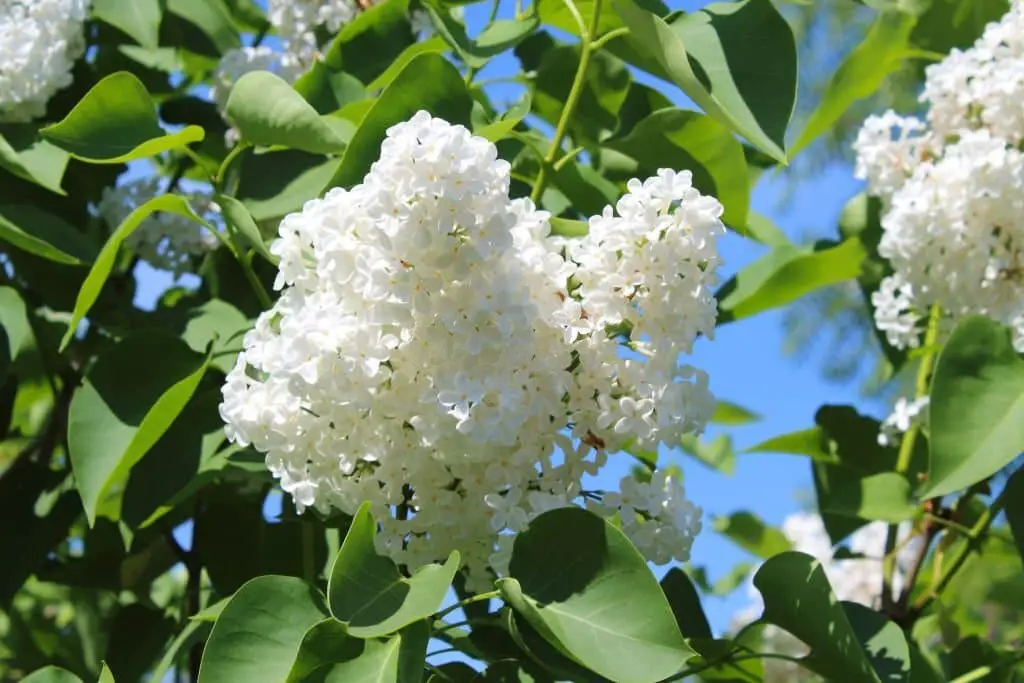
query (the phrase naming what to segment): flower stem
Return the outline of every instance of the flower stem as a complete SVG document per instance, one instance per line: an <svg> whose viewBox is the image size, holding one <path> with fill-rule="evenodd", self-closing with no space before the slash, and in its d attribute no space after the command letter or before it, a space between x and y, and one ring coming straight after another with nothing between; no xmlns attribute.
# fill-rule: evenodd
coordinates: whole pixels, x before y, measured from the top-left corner
<svg viewBox="0 0 1024 683"><path fill-rule="evenodd" d="M238 253L238 261L242 267L246 277L257 297L261 305L265 309L269 309L273 303L267 291L258 278L252 267L253 252L251 251L247 254Z"/></svg>
<svg viewBox="0 0 1024 683"><path fill-rule="evenodd" d="M563 0L576 22L580 33L581 43L580 59L573 83L557 125L549 150L543 161L530 197L535 203L539 201L548 182L550 171L557 158L567 131L569 123L581 98L594 45L592 38L598 31L602 4L602 0L594 0L593 12L589 29L584 23L582 17L572 0Z"/></svg>
<svg viewBox="0 0 1024 683"><path fill-rule="evenodd" d="M501 597L500 596L500 591L495 590L475 595L465 599L441 611L434 615L434 619L440 619L450 613L470 604L471 604Z"/></svg>

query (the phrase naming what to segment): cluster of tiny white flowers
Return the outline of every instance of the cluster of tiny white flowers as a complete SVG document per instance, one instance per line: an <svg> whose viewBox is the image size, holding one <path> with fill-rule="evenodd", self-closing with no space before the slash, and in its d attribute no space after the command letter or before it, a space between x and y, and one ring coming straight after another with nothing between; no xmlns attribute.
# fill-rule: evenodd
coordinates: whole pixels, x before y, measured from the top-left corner
<svg viewBox="0 0 1024 683"><path fill-rule="evenodd" d="M784 519L781 530L795 550L812 556L820 562L838 600L858 603L871 608L878 608L883 582L885 548L888 526L883 522L873 522L852 533L847 546L853 556L838 559L821 517L815 513L797 512ZM806 655L807 647L794 636L779 627L769 624L762 629L762 651L797 656ZM916 549L915 541L909 538L912 528L908 522L899 527L897 538L897 559L892 588L897 591L901 590L911 561ZM730 629L735 631L759 618L763 608L762 598L751 582L747 589L752 603L734 615ZM773 665L771 675L766 667L766 680L799 680L802 669L790 663L778 662Z"/></svg>
<svg viewBox="0 0 1024 683"><path fill-rule="evenodd" d="M988 26L980 39L967 51L954 50L946 59L928 68L921 101L929 105L926 122L889 113L867 119L855 144L857 159L856 175L867 181L867 192L882 199L885 209L879 253L891 263L893 271L872 297L876 325L898 349L918 347L930 306L942 308L941 330L950 330L957 320L970 315L985 315L1012 328L1015 348L1024 352L1024 157L1019 148L1024 135L1024 39L1024 9L1016 2L1001 20Z"/></svg>
<svg viewBox="0 0 1024 683"><path fill-rule="evenodd" d="M360 6L353 0L268 0L268 18L282 42L284 51L308 68L320 53L321 46L317 34L318 29L334 34L343 26L353 20L360 10Z"/></svg>
<svg viewBox="0 0 1024 683"><path fill-rule="evenodd" d="M482 588L507 567L513 536L544 510L573 504L583 495L582 480L605 465L608 454L629 443L675 445L684 430L700 430L715 406L704 373L676 363L698 334L710 335L715 321L716 236L724 232L719 203L694 191L689 174L664 171L643 183L633 182L617 208L591 220L591 235L569 246L551 237L547 214L525 199L509 199L510 168L491 142L422 112L389 130L379 157L362 183L349 190L337 188L282 221L272 252L281 258L275 287L283 292L273 308L260 316L224 386L221 410L230 440L266 453L267 466L299 508L339 509L351 514L367 499L382 526L377 549L412 568L459 549L474 585ZM653 559L686 558L700 512L685 501L678 479L656 472L649 488L607 496L601 509L622 514L625 529Z"/></svg>
<svg viewBox="0 0 1024 683"><path fill-rule="evenodd" d="M124 244L141 258L155 268L172 272L177 276L192 269L195 258L219 247L219 240L204 227L196 222L176 213L159 212L150 215L126 238ZM97 208L100 215L112 230L116 229L133 211L146 202L162 194L159 176L149 176L104 189L102 198ZM181 195L187 199L198 216L213 224L219 220L220 210L208 193L194 192Z"/></svg>
<svg viewBox="0 0 1024 683"><path fill-rule="evenodd" d="M891 414L882 421L878 438L878 443L882 446L894 446L898 445L903 435L916 423L924 418L926 409L929 404L930 396L924 396L910 401L905 397L898 398Z"/></svg>
<svg viewBox="0 0 1024 683"><path fill-rule="evenodd" d="M43 115L48 101L58 91L72 83L71 71L74 63L85 50L83 27L88 11L89 0L0 0L0 122L24 122Z"/></svg>

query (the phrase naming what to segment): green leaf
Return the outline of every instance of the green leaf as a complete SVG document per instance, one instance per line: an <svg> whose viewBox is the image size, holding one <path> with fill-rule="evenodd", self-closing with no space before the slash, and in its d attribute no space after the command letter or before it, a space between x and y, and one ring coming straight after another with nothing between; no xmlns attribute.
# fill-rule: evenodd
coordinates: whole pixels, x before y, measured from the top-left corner
<svg viewBox="0 0 1024 683"><path fill-rule="evenodd" d="M25 304L17 290L3 285L0 289L0 386L6 381L11 367L31 333Z"/></svg>
<svg viewBox="0 0 1024 683"><path fill-rule="evenodd" d="M324 63L332 71L349 73L363 83L370 83L369 90L379 86L371 84L389 69L408 47L416 43L409 21L409 0L388 0L388 2L377 3L359 12L353 20L342 27L325 52Z"/></svg>
<svg viewBox="0 0 1024 683"><path fill-rule="evenodd" d="M708 466L730 476L734 472L736 455L731 437L726 434L721 434L711 440L702 439L692 434L684 434L679 444L685 453L699 460Z"/></svg>
<svg viewBox="0 0 1024 683"><path fill-rule="evenodd" d="M244 74L233 86L225 108L225 115L238 129L244 139L256 145L271 146L279 145L313 153L335 153L345 148L345 141L324 121L313 107L283 79L269 72L258 71Z"/></svg>
<svg viewBox="0 0 1024 683"><path fill-rule="evenodd" d="M715 410L710 420L713 423L729 425L745 425L758 422L762 419L762 416L752 411L737 404L721 400L717 400Z"/></svg>
<svg viewBox="0 0 1024 683"><path fill-rule="evenodd" d="M438 54L429 53L416 56L385 90L366 115L345 151L341 164L330 182L330 186L350 187L362 181L373 162L377 159L388 128L409 119L418 111L425 110L454 124L470 125L471 99L460 74L450 62Z"/></svg>
<svg viewBox="0 0 1024 683"><path fill-rule="evenodd" d="M409 578L405 578L391 559L378 555L375 550L376 523L371 515L369 503L364 503L356 513L332 568L328 586L328 596L331 612L335 618L345 623L350 634L362 638L380 637L395 632L411 623L428 617L439 609L458 569L459 554L454 550L444 565L430 564L420 568Z"/></svg>
<svg viewBox="0 0 1024 683"><path fill-rule="evenodd" d="M182 338L195 352L204 352L212 342L212 353L217 357L212 360L211 365L218 367L226 373L233 367L235 359L234 355L219 355L220 352L230 349L240 349L243 334L252 326L244 314L231 304L218 299L211 299L190 312Z"/></svg>
<svg viewBox="0 0 1024 683"><path fill-rule="evenodd" d="M156 48L159 42L159 28L162 12L159 0L134 0L128 3L118 0L92 0L92 16L122 31L141 45L148 48Z"/></svg>
<svg viewBox="0 0 1024 683"><path fill-rule="evenodd" d="M639 122L625 137L608 140L603 145L636 160L639 166L637 173L641 176L652 176L661 168L684 169L693 172L693 185L703 193L717 197L726 209L722 219L728 224L744 226L747 222L751 190L747 172L747 165L742 145L729 130L710 117L695 112L672 108L659 110Z"/></svg>
<svg viewBox="0 0 1024 683"><path fill-rule="evenodd" d="M167 674L176 664L183 653L187 652L195 643L206 642L211 626L208 622L192 620L186 623L184 627L171 643L163 656L151 673L149 680L156 682L164 681Z"/></svg>
<svg viewBox="0 0 1024 683"><path fill-rule="evenodd" d="M416 57L422 54L437 53L443 53L449 48L441 36L435 35L425 40L416 42L404 49L387 67L384 71L377 76L367 85L366 90L371 91L382 89L390 85L406 66Z"/></svg>
<svg viewBox="0 0 1024 683"><path fill-rule="evenodd" d="M667 600L642 557L620 530L603 519L583 509L572 507L543 512L515 539L509 577L499 583L504 599L550 644L581 665L617 683L652 683L679 671L693 654L680 633Z"/></svg>
<svg viewBox="0 0 1024 683"><path fill-rule="evenodd" d="M0 166L15 175L61 195L67 195L60 185L69 160L69 154L41 137L38 128L35 124L0 124Z"/></svg>
<svg viewBox="0 0 1024 683"><path fill-rule="evenodd" d="M234 26L230 13L221 0L167 0L166 5L167 12L178 16L202 31L221 54L233 48L241 47L241 43L238 33Z"/></svg>
<svg viewBox="0 0 1024 683"><path fill-rule="evenodd" d="M244 204L233 197L227 195L217 194L214 199L222 209L226 223L234 229L242 242L272 264L277 265L278 259L270 253L254 220Z"/></svg>
<svg viewBox="0 0 1024 683"><path fill-rule="evenodd" d="M98 683L115 683L115 680L111 672L106 663L103 663L101 667L101 671L98 679Z"/></svg>
<svg viewBox="0 0 1024 683"><path fill-rule="evenodd" d="M911 485L907 478L894 472L882 472L877 474L840 480L827 498L820 505L820 512L857 518L872 521L878 520L894 524L913 518L917 510L917 506L911 494Z"/></svg>
<svg viewBox="0 0 1024 683"><path fill-rule="evenodd" d="M203 140L204 132L201 127L192 125L172 134L167 134L159 123L156 109L145 86L131 73L122 71L109 75L96 84L68 114L63 120L39 131L45 138L78 159L92 163L114 164L148 157Z"/></svg>
<svg viewBox="0 0 1024 683"><path fill-rule="evenodd" d="M83 234L59 217L30 204L0 205L0 238L20 249L55 262L71 265L78 265L90 262L95 258L97 251L94 245Z"/></svg>
<svg viewBox="0 0 1024 683"><path fill-rule="evenodd" d="M901 628L881 614L861 604L843 601L842 606L858 639L879 679L888 683L909 682L911 678L911 657L909 645Z"/></svg>
<svg viewBox="0 0 1024 683"><path fill-rule="evenodd" d="M737 225L730 226L738 233L767 245L776 246L792 244L783 231L767 217L755 211L748 212L746 225L741 226Z"/></svg>
<svg viewBox="0 0 1024 683"><path fill-rule="evenodd" d="M299 683L304 680L330 683L422 683L429 630L426 620L414 622L387 640L356 638L346 634L344 626L336 620L328 619L317 624L306 633L286 683Z"/></svg>
<svg viewBox="0 0 1024 683"><path fill-rule="evenodd" d="M808 555L793 551L780 554L766 561L754 576L754 585L762 595L765 607L762 620L785 629L811 647L813 652L803 661L828 680L837 683L879 683L879 679L872 667L842 606L835 596L820 562Z"/></svg>
<svg viewBox="0 0 1024 683"><path fill-rule="evenodd" d="M217 619L203 653L198 683L280 683L286 679L307 631L327 616L322 597L314 588L297 578L277 576L260 576L243 585L230 600Z"/></svg>
<svg viewBox="0 0 1024 683"><path fill-rule="evenodd" d="M162 333L148 331L130 335L100 355L71 401L68 419L68 441L71 461L76 481L90 524L94 523L105 495L113 484L123 479L129 471L164 434L192 396L207 367L207 363L178 338Z"/></svg>
<svg viewBox="0 0 1024 683"><path fill-rule="evenodd" d="M286 150L263 154L244 153L241 165L241 181L236 194L256 221L261 222L280 218L294 211L301 209L305 202L316 197L332 178L341 162L335 158L327 158L295 150Z"/></svg>
<svg viewBox="0 0 1024 683"><path fill-rule="evenodd" d="M481 127L474 129L473 133L495 143L510 133L530 112L532 99L528 90L522 97L508 110L496 119Z"/></svg>
<svg viewBox="0 0 1024 683"><path fill-rule="evenodd" d="M548 220L551 226L551 234L555 236L570 237L582 237L588 234L589 230L588 223L584 221L553 217Z"/></svg>
<svg viewBox="0 0 1024 683"><path fill-rule="evenodd" d="M672 567L659 583L666 596L680 631L687 638L712 638L712 632L695 587L686 573L677 567Z"/></svg>
<svg viewBox="0 0 1024 683"><path fill-rule="evenodd" d="M724 535L737 545L760 558L770 558L791 549L791 544L781 531L768 525L754 513L742 511L723 517L716 517L713 522L714 530Z"/></svg>
<svg viewBox="0 0 1024 683"><path fill-rule="evenodd" d="M36 670L23 679L21 683L82 683L82 680L75 674L65 669L54 666L48 666L41 669Z"/></svg>
<svg viewBox="0 0 1024 683"><path fill-rule="evenodd" d="M971 317L957 325L939 356L932 383L928 420L930 451L930 467L928 479L917 493L922 499L941 496L963 489L996 473L1024 450L1024 362L1014 349L1009 330L985 317Z"/></svg>
<svg viewBox="0 0 1024 683"><path fill-rule="evenodd" d="M164 195L148 201L134 210L114 231L99 253L78 293L68 329L61 343L60 350L64 350L74 335L79 323L83 320L97 299L103 286L113 269L119 249L124 240L152 213L159 211L173 212L202 224L211 230L216 230L196 215L185 198L175 195Z"/></svg>
<svg viewBox="0 0 1024 683"><path fill-rule="evenodd" d="M838 245L817 249L784 245L776 246L766 255L744 268L717 292L720 304L719 325L786 305L818 289L856 278L860 271L865 252L860 240L849 239Z"/></svg>
<svg viewBox="0 0 1024 683"><path fill-rule="evenodd" d="M875 94L889 75L900 67L907 52L910 33L916 22L916 17L899 11L886 11L876 18L864 39L846 58L833 75L819 103L790 151L794 155L824 133L832 129L836 123L854 102Z"/></svg>
<svg viewBox="0 0 1024 683"><path fill-rule="evenodd" d="M476 70L482 69L492 58L522 42L540 26L540 20L534 13L520 19L500 19L489 24L476 39L469 38L464 25L446 8L439 2L425 2L424 6L440 36L444 38L467 66Z"/></svg>
<svg viewBox="0 0 1024 683"><path fill-rule="evenodd" d="M1010 4L1007 0L932 0L925 4L925 11L921 13L911 38L911 42L915 47L937 53L946 54L953 48L968 48L981 36L987 24L998 20L1009 10Z"/></svg>
<svg viewBox="0 0 1024 683"><path fill-rule="evenodd" d="M799 455L805 455L814 460L825 462L838 462L838 458L824 447L824 436L820 427L814 427L770 438L742 451L744 453L775 453Z"/></svg>
<svg viewBox="0 0 1024 683"><path fill-rule="evenodd" d="M1019 554L1024 560L1024 468L1019 468L1010 478L1005 485L1006 491L1004 496L1006 517L1010 527Z"/></svg>
<svg viewBox="0 0 1024 683"><path fill-rule="evenodd" d="M795 104L797 76L797 59L795 43L791 29L769 0L746 0L708 5L699 11L680 16L671 24L626 0L616 0L615 5L622 19L631 30L627 41L641 55L658 64L665 74L708 114L737 132L778 162L786 163L785 132Z"/></svg>

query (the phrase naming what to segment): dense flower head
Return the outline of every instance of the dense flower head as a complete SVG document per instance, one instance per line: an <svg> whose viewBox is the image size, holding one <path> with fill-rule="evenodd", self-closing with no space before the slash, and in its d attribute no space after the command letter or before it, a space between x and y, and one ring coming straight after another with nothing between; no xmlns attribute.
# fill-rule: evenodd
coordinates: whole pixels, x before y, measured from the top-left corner
<svg viewBox="0 0 1024 683"><path fill-rule="evenodd" d="M714 324L715 239L723 230L720 204L694 191L688 174L665 171L644 183L634 182L617 208L591 220L591 235L571 246L550 237L549 216L526 199L509 199L510 169L491 142L422 112L389 130L379 155L363 182L350 189L337 188L284 219L271 251L281 259L275 287L283 292L273 308L259 317L223 390L222 414L231 440L264 451L268 467L299 508L340 509L351 514L366 499L383 526L378 549L413 567L458 549L478 587L507 566L513 535L544 510L573 504L583 495L582 480L605 465L609 453L629 443L675 445L682 431L699 431L715 407L705 374L676 362L700 333L709 334ZM622 514L624 528L653 559L686 558L700 512L685 500L679 478L656 472L639 505L616 505L612 495L601 509ZM601 250L617 251L610 260L598 258ZM649 314L669 318L656 325ZM679 524L674 534L660 528Z"/></svg>
<svg viewBox="0 0 1024 683"><path fill-rule="evenodd" d="M72 83L71 71L74 63L85 49L83 27L88 11L89 0L0 0L0 122L24 122L43 115L48 101L58 91Z"/></svg>
<svg viewBox="0 0 1024 683"><path fill-rule="evenodd" d="M1024 137L1024 112L1019 105L1024 95L1024 9L1016 2L1002 20L989 25L974 46L964 51L954 50L946 59L928 68L921 100L929 106L925 120L903 117L892 112L868 118L857 137L857 176L867 181L867 192L882 199L884 209L879 254L890 262L893 272L872 296L876 324L895 348L919 347L931 306L941 309L940 334L946 334L963 316L985 315L1012 328L1016 349L1024 350L1024 160L1019 147Z"/></svg>
<svg viewBox="0 0 1024 683"><path fill-rule="evenodd" d="M955 49L943 60L926 68L926 78L921 100L929 105L928 121L934 133L940 137L958 135L961 130L985 128L994 135L1016 144L1024 138L1024 110L1020 105L1024 95L1024 7L1015 0L1000 21L989 24L982 35L971 48L964 50Z"/></svg>
<svg viewBox="0 0 1024 683"><path fill-rule="evenodd" d="M343 25L352 21L359 12L360 7L355 0L268 0L268 18L282 42L285 51L306 66L310 66L319 53L321 45L317 34L320 29L334 35Z"/></svg>
<svg viewBox="0 0 1024 683"><path fill-rule="evenodd" d="M141 222L125 240L125 246L155 268L170 271L178 276L194 267L194 259L218 247L220 242L210 231L198 223L176 213L159 212L150 215ZM133 211L146 202L162 194L159 176L148 176L105 189L97 211L112 230L116 229ZM213 224L219 221L220 211L209 193L194 192L183 194L199 217Z"/></svg>

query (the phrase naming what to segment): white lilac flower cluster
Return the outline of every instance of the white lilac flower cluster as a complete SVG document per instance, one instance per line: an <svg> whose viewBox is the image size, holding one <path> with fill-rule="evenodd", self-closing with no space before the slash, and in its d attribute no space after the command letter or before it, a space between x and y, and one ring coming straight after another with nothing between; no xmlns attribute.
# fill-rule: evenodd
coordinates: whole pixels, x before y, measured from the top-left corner
<svg viewBox="0 0 1024 683"><path fill-rule="evenodd" d="M792 545L794 550L808 554L819 560L837 598L842 601L855 602L877 610L883 584L883 564L888 526L883 522L872 522L853 533L847 542L850 557L838 558L820 515L807 512L797 512L786 518L781 527L782 532ZM795 657L805 655L809 649L794 636L779 627L769 624L761 628L761 651L788 655ZM893 590L901 590L916 548L909 522L899 526L896 549L896 570L893 577ZM792 681L805 680L806 670L790 662L765 660L765 681ZM751 582L747 591L752 603L735 615L730 626L734 632L759 618L763 608L761 596Z"/></svg>
<svg viewBox="0 0 1024 683"><path fill-rule="evenodd" d="M377 549L412 568L459 550L476 587L484 587L507 567L513 536L544 510L570 505L583 497L582 480L604 466L609 454L632 442L644 448L676 444L684 431L699 431L715 408L705 373L676 362L700 334L711 336L715 319L716 237L724 232L720 204L693 189L689 172L664 171L644 182L634 181L616 207L591 220L591 236L569 243L550 237L549 215L526 200L509 198L510 168L492 143L424 112L389 130L380 155L363 181L349 190L338 188L284 219L271 251L280 257L277 304L260 316L224 386L221 410L230 440L265 452L267 466L298 507L351 512L368 500L382 526ZM701 511L685 500L679 478L656 472L650 484L624 482L623 491L607 495L594 509L622 515L624 528L653 560L686 559Z"/></svg>
<svg viewBox="0 0 1024 683"><path fill-rule="evenodd" d="M899 397L894 405L892 413L883 420L880 426L880 430L877 438L879 445L885 447L898 445L903 435L907 433L913 425L924 419L926 415L926 410L930 402L930 397L926 395L916 399L909 399L905 397Z"/></svg>
<svg viewBox="0 0 1024 683"><path fill-rule="evenodd" d="M268 19L281 40L284 51L307 69L320 53L321 45L317 33L319 29L333 35L343 26L352 21L359 12L361 7L355 0L268 0Z"/></svg>
<svg viewBox="0 0 1024 683"><path fill-rule="evenodd" d="M169 271L179 276L193 267L195 258L219 247L219 239L203 226L183 216L173 213L159 212L146 217L125 240L125 246L155 268ZM100 215L113 231L134 211L146 202L162 194L159 177L151 176L124 183L112 188L106 188L97 209ZM199 217L213 224L219 221L220 210L209 193L194 192L183 194Z"/></svg>
<svg viewBox="0 0 1024 683"><path fill-rule="evenodd" d="M84 52L85 46L83 27L88 11L89 0L0 0L0 122L25 122L44 114L47 102L58 91L72 83L71 71L74 63Z"/></svg>
<svg viewBox="0 0 1024 683"><path fill-rule="evenodd" d="M921 101L928 105L926 121L889 112L868 119L857 137L857 177L867 180L867 192L882 199L885 208L879 253L891 263L894 273L885 279L873 297L876 325L898 349L918 347L930 306L939 305L944 313L939 330L949 330L958 319L970 315L985 315L1012 328L1015 348L1024 352L1024 155L1019 148L1024 136L1024 16L1024 8L1017 1L1000 21L989 25L974 46L964 51L955 50L943 61L928 67Z"/></svg>

